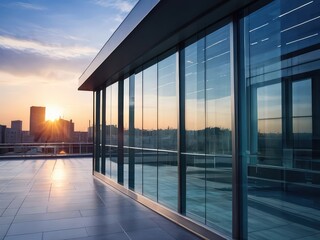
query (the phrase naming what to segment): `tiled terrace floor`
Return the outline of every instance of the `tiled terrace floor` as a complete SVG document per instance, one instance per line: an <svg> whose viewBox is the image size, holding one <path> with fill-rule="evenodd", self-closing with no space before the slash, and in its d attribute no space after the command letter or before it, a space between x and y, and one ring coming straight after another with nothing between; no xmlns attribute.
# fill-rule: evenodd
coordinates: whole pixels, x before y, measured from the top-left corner
<svg viewBox="0 0 320 240"><path fill-rule="evenodd" d="M22 160L0 161L0 239L11 240L31 240L88 239L125 239L162 239L181 239L186 240L199 238L191 233L108 186L93 178L91 174L91 160L87 158L72 158L68 159L34 160Z"/></svg>

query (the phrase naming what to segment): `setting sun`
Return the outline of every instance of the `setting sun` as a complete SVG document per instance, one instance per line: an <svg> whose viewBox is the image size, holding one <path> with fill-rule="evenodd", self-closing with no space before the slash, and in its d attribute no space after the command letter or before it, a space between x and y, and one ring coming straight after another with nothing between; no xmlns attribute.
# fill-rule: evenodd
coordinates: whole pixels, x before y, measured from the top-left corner
<svg viewBox="0 0 320 240"><path fill-rule="evenodd" d="M57 118L58 120L60 116L61 118L61 110L56 107L47 107L46 110L46 120L53 121L57 120Z"/></svg>

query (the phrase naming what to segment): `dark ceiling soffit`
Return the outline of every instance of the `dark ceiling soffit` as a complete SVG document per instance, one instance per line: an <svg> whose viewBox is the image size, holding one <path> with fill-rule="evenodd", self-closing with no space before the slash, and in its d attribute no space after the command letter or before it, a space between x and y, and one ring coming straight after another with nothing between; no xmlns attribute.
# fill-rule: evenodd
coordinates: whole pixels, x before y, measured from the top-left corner
<svg viewBox="0 0 320 240"><path fill-rule="evenodd" d="M195 4L195 0L184 0L181 8L181 0L160 0L136 27L125 37L123 41L118 43L116 48L106 56L102 54L102 49L94 61L80 78L80 85L79 90L96 90L105 85L109 85L114 82L125 73L131 71L182 41L218 21L249 4L257 0L245 0L241 1L235 0L218 0L214 1L210 0L202 0L201 4ZM139 10L140 4L134 8L135 12ZM99 56L100 65L96 60ZM86 71L91 67L90 74ZM109 40L104 48L108 47ZM140 0L139 4L145 2ZM128 17L125 21L129 20Z"/></svg>

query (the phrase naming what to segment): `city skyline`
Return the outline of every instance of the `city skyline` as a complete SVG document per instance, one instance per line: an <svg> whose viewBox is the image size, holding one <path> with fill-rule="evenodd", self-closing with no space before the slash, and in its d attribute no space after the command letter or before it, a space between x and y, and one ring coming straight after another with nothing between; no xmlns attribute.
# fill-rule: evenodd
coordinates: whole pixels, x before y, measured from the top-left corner
<svg viewBox="0 0 320 240"><path fill-rule="evenodd" d="M9 126L11 121L18 119L23 121L23 130L29 129L29 106L45 106L49 109L59 109L61 117L68 119L72 119L77 123L76 130L86 130L92 114L92 92L77 92L78 79L84 68L90 63L101 47L125 17L137 1L133 0L113 0L109 1L95 0L78 1L74 0L67 1L41 1L37 0L27 1L13 1L5 0L0 3L0 90L0 124Z"/></svg>

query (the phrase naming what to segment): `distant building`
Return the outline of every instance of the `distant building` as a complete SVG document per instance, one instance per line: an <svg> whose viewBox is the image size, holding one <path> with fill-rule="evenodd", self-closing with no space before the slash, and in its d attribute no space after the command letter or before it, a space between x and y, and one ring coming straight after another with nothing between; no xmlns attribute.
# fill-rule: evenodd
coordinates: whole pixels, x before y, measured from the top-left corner
<svg viewBox="0 0 320 240"><path fill-rule="evenodd" d="M32 135L31 136L29 131L22 131L22 143L30 143L34 142L34 139Z"/></svg>
<svg viewBox="0 0 320 240"><path fill-rule="evenodd" d="M57 120L52 122L53 121L47 121L45 124L44 130L42 136L43 141L50 142L72 142L74 138L74 124L71 119L70 121L66 120L60 118L60 119Z"/></svg>
<svg viewBox="0 0 320 240"><path fill-rule="evenodd" d="M22 131L22 121L20 120L13 120L15 121L11 121L11 129L16 129L14 130Z"/></svg>
<svg viewBox="0 0 320 240"><path fill-rule="evenodd" d="M42 140L44 131L45 121L45 107L31 106L30 109L30 136L31 134L34 138L35 143L36 142L40 142Z"/></svg>
<svg viewBox="0 0 320 240"><path fill-rule="evenodd" d="M5 131L5 143L21 143L22 141L22 121L20 120L13 120L15 121L11 121L11 128L7 128Z"/></svg>
<svg viewBox="0 0 320 240"><path fill-rule="evenodd" d="M91 127L88 127L88 142L93 142L93 126L89 126Z"/></svg>
<svg viewBox="0 0 320 240"><path fill-rule="evenodd" d="M89 138L88 132L81 131L78 131L74 132L73 138L73 142L88 142Z"/></svg>
<svg viewBox="0 0 320 240"><path fill-rule="evenodd" d="M5 136L6 126L4 125L0 125L0 143L5 143Z"/></svg>

